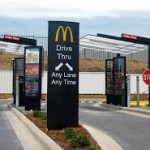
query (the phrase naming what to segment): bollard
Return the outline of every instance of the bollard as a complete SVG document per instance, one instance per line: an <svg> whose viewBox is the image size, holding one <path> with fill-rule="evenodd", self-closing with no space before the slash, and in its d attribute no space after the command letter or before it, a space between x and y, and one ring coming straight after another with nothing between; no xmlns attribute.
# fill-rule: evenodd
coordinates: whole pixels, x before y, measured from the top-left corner
<svg viewBox="0 0 150 150"><path fill-rule="evenodd" d="M17 77L16 80L16 107L20 106L19 105L19 77Z"/></svg>
<svg viewBox="0 0 150 150"><path fill-rule="evenodd" d="M130 91L131 93L130 89L131 91L130 84L130 75L127 75L127 107L130 107Z"/></svg>
<svg viewBox="0 0 150 150"><path fill-rule="evenodd" d="M137 95L137 107L139 107L140 100L139 87L139 76L136 76L136 83Z"/></svg>

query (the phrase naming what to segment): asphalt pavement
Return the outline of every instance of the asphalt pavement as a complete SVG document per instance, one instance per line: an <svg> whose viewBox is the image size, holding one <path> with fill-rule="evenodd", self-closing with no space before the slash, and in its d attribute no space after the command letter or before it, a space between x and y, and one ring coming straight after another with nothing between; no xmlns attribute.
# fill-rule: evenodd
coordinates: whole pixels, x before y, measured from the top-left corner
<svg viewBox="0 0 150 150"><path fill-rule="evenodd" d="M109 135L114 139L126 150L150 150L150 119L142 117L132 115L119 112L120 111L106 111L100 108L95 108L94 109L93 104L85 103L80 103L80 107L79 112L80 123L89 125L97 129L101 130Z"/></svg>
<svg viewBox="0 0 150 150"><path fill-rule="evenodd" d="M110 136L115 140L126 150L150 150L150 118L149 118L123 113L120 111L109 111L104 110L101 108L97 108L93 107L93 104L87 103L80 103L79 108L79 119L81 124L86 124L106 133L106 134ZM5 115L4 111L8 111L4 109L1 109L1 106L6 104L9 102L0 101L0 150L21 150L23 149L12 127L12 126ZM46 107L44 103L43 107L43 111Z"/></svg>
<svg viewBox="0 0 150 150"><path fill-rule="evenodd" d="M0 150L23 150L23 148L20 143L12 127L4 114L4 111L2 108L2 104L3 105L8 102L0 100ZM5 111L9 111L7 110L5 110Z"/></svg>

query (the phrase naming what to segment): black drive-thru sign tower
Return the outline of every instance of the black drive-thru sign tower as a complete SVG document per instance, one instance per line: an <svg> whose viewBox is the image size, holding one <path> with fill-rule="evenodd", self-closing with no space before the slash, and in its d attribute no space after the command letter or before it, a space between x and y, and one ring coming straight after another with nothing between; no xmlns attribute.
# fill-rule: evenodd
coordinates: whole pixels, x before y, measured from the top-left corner
<svg viewBox="0 0 150 150"><path fill-rule="evenodd" d="M47 124L47 128L50 129L61 129L67 127L73 127L78 126L78 65L79 43L79 25L80 24L71 22L55 21L49 21L48 44L48 89L47 112L47 120L48 120Z"/></svg>

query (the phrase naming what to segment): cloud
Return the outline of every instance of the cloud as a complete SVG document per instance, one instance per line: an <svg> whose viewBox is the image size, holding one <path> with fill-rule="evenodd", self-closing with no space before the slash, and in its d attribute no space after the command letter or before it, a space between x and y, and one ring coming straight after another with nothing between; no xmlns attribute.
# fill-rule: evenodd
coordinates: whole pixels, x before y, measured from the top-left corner
<svg viewBox="0 0 150 150"><path fill-rule="evenodd" d="M139 24L144 25L150 25L150 21L143 21L139 22Z"/></svg>
<svg viewBox="0 0 150 150"><path fill-rule="evenodd" d="M150 1L148 0L85 0L53 0L55 1L49 0L6 0L4 1L0 0L0 16L3 17L27 18L72 18L70 17L77 18L88 18L104 16L113 17L119 17L123 14L120 12L129 12L127 11L134 12L140 11L142 12L146 12L144 11L150 12Z"/></svg>

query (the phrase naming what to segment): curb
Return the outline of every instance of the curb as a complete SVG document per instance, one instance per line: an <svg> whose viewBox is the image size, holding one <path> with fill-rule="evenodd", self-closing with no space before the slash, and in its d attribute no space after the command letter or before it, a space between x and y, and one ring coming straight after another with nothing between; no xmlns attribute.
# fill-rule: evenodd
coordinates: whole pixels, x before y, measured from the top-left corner
<svg viewBox="0 0 150 150"><path fill-rule="evenodd" d="M102 102L100 103L96 106L100 106L108 110L122 110L122 107L121 106L117 106L109 104L105 104Z"/></svg>
<svg viewBox="0 0 150 150"><path fill-rule="evenodd" d="M97 103L101 101L94 100L96 101L89 100L91 101L88 101L82 100L78 102L83 103Z"/></svg>
<svg viewBox="0 0 150 150"><path fill-rule="evenodd" d="M49 137L42 131L37 127L27 118L18 110L15 107L14 108L12 103L10 103L9 102L8 107L16 116L27 128L35 138L42 146L45 150L64 150L57 144ZM93 138L98 144L101 148L103 150L119 150L123 150L121 146L112 138L108 135L103 132L92 127L84 124L85 125L82 125L91 135Z"/></svg>
<svg viewBox="0 0 150 150"><path fill-rule="evenodd" d="M82 125L90 134L93 138L98 144L102 150L123 150L123 148L111 137L102 131L96 129L87 125Z"/></svg>
<svg viewBox="0 0 150 150"><path fill-rule="evenodd" d="M91 99L84 98L80 98L79 101L79 103L99 103L100 102L105 100L103 99L93 99L89 98Z"/></svg>
<svg viewBox="0 0 150 150"><path fill-rule="evenodd" d="M49 137L37 127L29 120L19 111L15 108L10 106L12 104L7 105L12 108L11 109L11 110L18 118L27 128L35 138L36 139L38 140L45 150L64 150Z"/></svg>
<svg viewBox="0 0 150 150"><path fill-rule="evenodd" d="M107 110L121 110L133 112L138 113L149 115L150 115L150 110L142 110L134 108L130 108L126 107L116 106L111 104L107 104L99 103L100 104L96 105L96 107L100 107L100 106Z"/></svg>
<svg viewBox="0 0 150 150"><path fill-rule="evenodd" d="M132 112L139 113L147 115L150 115L150 111L148 110L142 110L129 108L123 107L122 110L128 111Z"/></svg>

